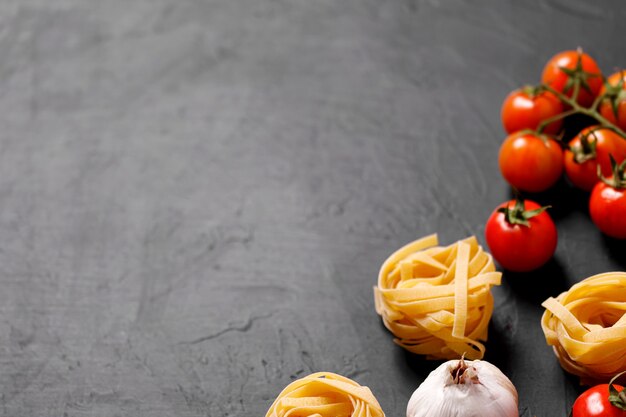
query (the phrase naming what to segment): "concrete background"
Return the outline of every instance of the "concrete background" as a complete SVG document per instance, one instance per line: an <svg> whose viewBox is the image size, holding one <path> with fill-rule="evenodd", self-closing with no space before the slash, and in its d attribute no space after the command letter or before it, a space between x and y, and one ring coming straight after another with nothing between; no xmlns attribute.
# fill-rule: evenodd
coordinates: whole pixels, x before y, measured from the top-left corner
<svg viewBox="0 0 626 417"><path fill-rule="evenodd" d="M538 82L545 61L560 50L584 47L607 73L626 66L624 41L626 10L619 1L545 0L536 2L405 0L141 0L128 1L26 0L0 3L0 415L9 417L150 416L262 416L281 389L294 379L319 370L338 372L372 388L388 416L403 416L410 394L436 365L396 348L374 311L372 291L381 261L403 243L436 231L445 245L474 233L484 245L484 224L492 209L510 196L497 168L497 151L504 136L498 112L506 93L523 84ZM535 274L505 274L503 286L495 290L496 304L486 358L500 367L518 387L521 416L565 416L580 389L576 380L564 374L542 336L540 302L592 274L626 268L626 245L602 237L586 215L586 196L561 183L554 191L532 197L550 205L561 237L555 260Z"/></svg>

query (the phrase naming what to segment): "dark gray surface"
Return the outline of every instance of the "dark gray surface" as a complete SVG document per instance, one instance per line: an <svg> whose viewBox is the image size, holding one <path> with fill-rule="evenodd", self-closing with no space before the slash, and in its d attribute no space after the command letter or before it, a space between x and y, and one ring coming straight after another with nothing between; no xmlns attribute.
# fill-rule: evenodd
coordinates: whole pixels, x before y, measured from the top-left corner
<svg viewBox="0 0 626 417"><path fill-rule="evenodd" d="M498 173L496 155L503 136L498 111L505 94L522 83L537 82L544 62L555 52L582 45L609 71L624 64L625 9L619 1L547 0L539 2L331 0L147 0L133 1L25 0L0 3L0 414L4 416L262 416L281 389L295 378L319 370L336 371L372 388L388 416L404 416L407 398L436 364L411 357L395 346L374 312L372 290L380 263L401 244L436 231L445 244L474 233L483 239L484 223L493 207L508 197L508 189ZM565 416L579 389L575 380L564 375L544 340L539 324L541 300L594 273L624 268L624 245L605 240L591 225L582 202L566 207L577 195L564 186L538 199L554 204L560 239L555 262L533 275L505 275L505 284L496 290L496 305L487 357L509 375L519 390L521 416Z"/></svg>

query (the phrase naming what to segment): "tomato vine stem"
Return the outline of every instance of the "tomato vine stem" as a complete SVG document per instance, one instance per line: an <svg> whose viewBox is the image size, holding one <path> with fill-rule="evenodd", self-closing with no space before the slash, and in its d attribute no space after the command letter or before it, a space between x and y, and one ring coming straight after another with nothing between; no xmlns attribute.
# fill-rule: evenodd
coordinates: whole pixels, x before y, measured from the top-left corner
<svg viewBox="0 0 626 417"><path fill-rule="evenodd" d="M570 110L560 113L547 119L546 119L540 123L537 129L538 134L539 133L543 133L544 129L552 123L557 121L574 114L578 113L578 111L574 109L570 109Z"/></svg>
<svg viewBox="0 0 626 417"><path fill-rule="evenodd" d="M595 119L603 127L611 130L626 140L626 133L621 129L610 122L599 113L596 109L603 97L602 95L595 100L591 107L587 108L580 105L573 99L558 91L546 84L542 84L541 87L555 95L562 102L570 106L571 109L543 121L538 127L538 132L541 133L546 126L553 122L574 114L582 114Z"/></svg>

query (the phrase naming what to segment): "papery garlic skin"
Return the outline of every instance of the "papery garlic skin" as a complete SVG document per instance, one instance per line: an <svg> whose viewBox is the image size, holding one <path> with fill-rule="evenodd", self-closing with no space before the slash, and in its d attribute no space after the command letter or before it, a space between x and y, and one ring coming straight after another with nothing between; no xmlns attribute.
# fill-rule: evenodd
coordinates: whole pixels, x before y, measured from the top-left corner
<svg viewBox="0 0 626 417"><path fill-rule="evenodd" d="M495 366L485 361L478 360L472 361L464 361L466 368L464 381L459 383L455 382L452 373L459 364L459 360L452 360L444 363L434 370L417 389L410 398L407 408L407 417L519 417L517 392L511 381Z"/></svg>

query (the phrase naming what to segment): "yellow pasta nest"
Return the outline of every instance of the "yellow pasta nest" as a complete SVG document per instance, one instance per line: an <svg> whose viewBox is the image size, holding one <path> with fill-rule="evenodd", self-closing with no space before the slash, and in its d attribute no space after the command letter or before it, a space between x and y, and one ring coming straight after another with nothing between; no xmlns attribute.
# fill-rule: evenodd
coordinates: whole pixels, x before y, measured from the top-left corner
<svg viewBox="0 0 626 417"><path fill-rule="evenodd" d="M561 366L568 372L579 376L583 385L609 381L616 374L626 370L626 272L609 272L590 277L572 286L569 291L560 294L556 299L551 297L541 305L546 308L541 323L548 345L552 346Z"/></svg>
<svg viewBox="0 0 626 417"><path fill-rule="evenodd" d="M295 381L288 385L278 396L266 414L266 417L371 417L385 417L384 413L376 399L368 388L360 385L352 380L330 372L318 372Z"/></svg>
<svg viewBox="0 0 626 417"><path fill-rule="evenodd" d="M383 264L379 273L378 286L374 288L376 311L382 318L385 325L394 335L397 344L414 353L425 355L430 359L454 359L463 355L470 359L482 359L486 347L479 341L486 341L488 325L493 311L493 297L490 290L493 285L500 285L501 273L496 272L492 257L479 246L474 236L445 247L439 247L436 235L431 235L408 244L391 255Z"/></svg>

